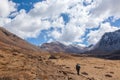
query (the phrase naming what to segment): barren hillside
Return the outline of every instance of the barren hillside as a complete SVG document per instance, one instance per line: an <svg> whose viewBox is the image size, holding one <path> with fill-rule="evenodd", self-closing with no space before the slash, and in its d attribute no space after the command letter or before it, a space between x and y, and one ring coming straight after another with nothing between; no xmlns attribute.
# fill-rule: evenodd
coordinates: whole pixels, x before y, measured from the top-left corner
<svg viewBox="0 0 120 80"><path fill-rule="evenodd" d="M11 49L17 48L22 50L33 51L37 51L40 49L35 46L22 39L15 35L9 32L5 29L1 27L0 28L0 46L1 44L0 49L9 49L13 48Z"/></svg>

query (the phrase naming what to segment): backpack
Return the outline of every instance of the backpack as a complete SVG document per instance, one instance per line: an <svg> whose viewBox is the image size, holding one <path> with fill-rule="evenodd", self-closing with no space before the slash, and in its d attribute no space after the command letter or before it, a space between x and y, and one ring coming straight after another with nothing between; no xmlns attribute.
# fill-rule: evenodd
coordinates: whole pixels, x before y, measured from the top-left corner
<svg viewBox="0 0 120 80"><path fill-rule="evenodd" d="M76 69L80 69L80 64L77 64L76 67Z"/></svg>

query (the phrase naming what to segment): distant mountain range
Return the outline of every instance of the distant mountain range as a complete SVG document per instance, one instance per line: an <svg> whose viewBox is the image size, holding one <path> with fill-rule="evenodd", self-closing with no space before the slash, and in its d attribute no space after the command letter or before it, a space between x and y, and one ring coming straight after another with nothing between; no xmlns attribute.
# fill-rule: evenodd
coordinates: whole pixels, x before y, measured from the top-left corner
<svg viewBox="0 0 120 80"><path fill-rule="evenodd" d="M40 48L46 51L53 52L59 52L72 53L80 53L84 52L85 48L81 47L77 45L66 45L62 43L55 41L57 42L45 43L40 46Z"/></svg>
<svg viewBox="0 0 120 80"><path fill-rule="evenodd" d="M40 46L41 49L46 50L50 52L58 52L73 53L84 53L88 52L86 53L91 52L97 54L98 53L99 54L104 53L102 54L107 53L113 53L117 51L117 54L119 50L120 52L120 30L118 30L114 32L109 32L104 34L100 40L96 45L92 45L88 47L83 47L76 45L65 45L59 42L57 42L45 43Z"/></svg>

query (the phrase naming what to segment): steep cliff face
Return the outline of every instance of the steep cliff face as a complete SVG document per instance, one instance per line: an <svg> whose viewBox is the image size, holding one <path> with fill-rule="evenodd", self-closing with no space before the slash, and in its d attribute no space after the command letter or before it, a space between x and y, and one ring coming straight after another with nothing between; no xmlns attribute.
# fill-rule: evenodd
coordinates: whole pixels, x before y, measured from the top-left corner
<svg viewBox="0 0 120 80"><path fill-rule="evenodd" d="M113 51L120 50L120 30L118 30L114 32L105 33L102 37L98 44L97 44L95 49L103 51L111 51L109 52Z"/></svg>

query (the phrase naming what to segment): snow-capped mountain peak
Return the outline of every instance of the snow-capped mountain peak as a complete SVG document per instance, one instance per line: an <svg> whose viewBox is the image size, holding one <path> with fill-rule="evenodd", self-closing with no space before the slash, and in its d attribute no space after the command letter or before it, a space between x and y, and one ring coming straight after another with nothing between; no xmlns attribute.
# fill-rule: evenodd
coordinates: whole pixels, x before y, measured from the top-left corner
<svg viewBox="0 0 120 80"><path fill-rule="evenodd" d="M99 42L96 47L97 50L107 51L111 51L120 50L120 30L116 30L118 31L106 33L104 34Z"/></svg>

